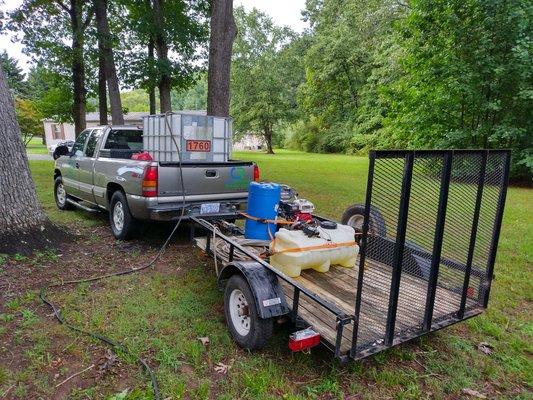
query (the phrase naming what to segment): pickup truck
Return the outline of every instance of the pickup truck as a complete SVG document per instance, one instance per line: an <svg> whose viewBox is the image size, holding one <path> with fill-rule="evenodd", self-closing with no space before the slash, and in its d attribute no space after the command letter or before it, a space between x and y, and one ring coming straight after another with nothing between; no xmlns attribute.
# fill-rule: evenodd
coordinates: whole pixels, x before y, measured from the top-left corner
<svg viewBox="0 0 533 400"><path fill-rule="evenodd" d="M143 152L142 129L134 126L99 126L89 128L80 133L71 150L64 146L59 146L54 155L56 159L54 171L54 196L58 208L64 210L76 207L88 210L101 209L109 211L109 224L116 239L126 239L135 234L138 222L151 220L168 221L184 216L201 215L205 217L226 215L230 218L246 208L249 181L259 180L259 170L254 162L230 161L221 163L203 162L161 162L136 160L134 154Z"/></svg>

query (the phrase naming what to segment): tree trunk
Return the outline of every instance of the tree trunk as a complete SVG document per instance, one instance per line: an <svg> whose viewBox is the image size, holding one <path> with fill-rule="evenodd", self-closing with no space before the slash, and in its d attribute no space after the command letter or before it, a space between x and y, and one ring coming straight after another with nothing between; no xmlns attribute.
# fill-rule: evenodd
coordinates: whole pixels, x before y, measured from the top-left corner
<svg viewBox="0 0 533 400"><path fill-rule="evenodd" d="M229 116L230 94L230 71L233 41L238 33L233 15L233 0L212 0L211 7L211 16L210 25L211 29L209 53L207 114L211 115L225 117Z"/></svg>
<svg viewBox="0 0 533 400"><path fill-rule="evenodd" d="M99 62L98 85L98 91L99 113L99 123L102 125L108 125L107 104L107 90L105 74L105 70L103 56L102 51L99 45Z"/></svg>
<svg viewBox="0 0 533 400"><path fill-rule="evenodd" d="M270 126L265 126L264 129L264 137L266 142L267 148L267 153L270 154L275 154L273 150L272 143L273 134L272 130Z"/></svg>
<svg viewBox="0 0 533 400"><path fill-rule="evenodd" d="M99 45L103 55L105 74L108 88L111 112L112 122L115 125L124 125L124 119L121 102L119 83L116 71L112 46L111 37L108 21L107 12L107 0L94 0L95 13L98 37Z"/></svg>
<svg viewBox="0 0 533 400"><path fill-rule="evenodd" d="M155 37L155 47L157 54L159 65L164 65L160 73L160 78L158 84L160 103L160 109L162 113L169 112L172 110L171 101L171 77L168 72L169 68L165 68L170 62L168 58L168 46L162 32L162 8L161 10L162 0L153 0L154 19L158 28Z"/></svg>
<svg viewBox="0 0 533 400"><path fill-rule="evenodd" d="M24 146L21 140L20 129L16 117L13 98L5 80L3 71L0 66L0 197L0 253L12 254L19 253L26 254L30 253L36 248L41 248L45 246L54 246L55 244L50 238L49 233L57 233L57 228L50 224L38 200L30 172Z"/></svg>
<svg viewBox="0 0 533 400"><path fill-rule="evenodd" d="M155 87L151 79L149 81L149 87L148 91L149 97L149 111L152 115L156 113ZM152 38L150 38L148 45L148 56L150 64L150 66L153 62L154 58L154 42Z"/></svg>
<svg viewBox="0 0 533 400"><path fill-rule="evenodd" d="M72 68L73 90L73 113L76 138L86 127L86 96L84 84L85 82L85 68L83 58L83 41L82 4L81 0L70 0L71 7L70 10L71 25L73 37L72 44Z"/></svg>

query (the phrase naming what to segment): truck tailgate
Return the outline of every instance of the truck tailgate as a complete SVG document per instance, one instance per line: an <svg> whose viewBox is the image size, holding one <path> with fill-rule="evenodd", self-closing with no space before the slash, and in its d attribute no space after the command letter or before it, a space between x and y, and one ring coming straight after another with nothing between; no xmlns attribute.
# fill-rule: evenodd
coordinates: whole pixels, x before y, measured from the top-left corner
<svg viewBox="0 0 533 400"><path fill-rule="evenodd" d="M250 162L231 161L223 163L182 163L182 171L186 196L203 195L232 194L243 193L243 197L247 196L248 186L253 179L254 169L254 164ZM158 196L162 197L183 195L181 181L180 172L178 163L170 163L160 162L159 167Z"/></svg>

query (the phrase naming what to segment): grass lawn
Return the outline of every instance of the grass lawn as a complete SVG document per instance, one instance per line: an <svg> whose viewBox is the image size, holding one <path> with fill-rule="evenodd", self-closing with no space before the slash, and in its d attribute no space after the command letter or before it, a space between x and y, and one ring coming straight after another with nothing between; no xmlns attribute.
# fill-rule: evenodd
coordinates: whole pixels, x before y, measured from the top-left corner
<svg viewBox="0 0 533 400"><path fill-rule="evenodd" d="M26 150L28 154L48 154L48 150L46 146L42 144L42 138L40 137L33 137L27 145Z"/></svg>
<svg viewBox="0 0 533 400"><path fill-rule="evenodd" d="M468 387L490 398L531 399L533 380L532 260L533 252L533 190L510 187L504 219L490 304L487 312L478 317L355 363L339 366L325 349L317 348L310 354L291 354L287 347L287 328L281 326L265 350L251 353L241 350L231 341L224 322L221 293L216 288L212 262L179 238L174 241L155 268L138 274L52 291L49 298L61 305L65 317L72 322L124 342L131 353L144 357L156 371L163 398L282 399L410 399L429 398L446 399L469 398L462 390ZM29 289L0 297L0 399L7 390L6 398L120 399L118 393L128 389L127 399L151 399L151 392L147 377L140 370L131 355L121 354L117 360L101 344L69 331L56 323L38 300L36 288L29 285ZM153 256L168 231L167 227L149 228L146 238L128 243L112 240L104 216L94 216L81 211L59 212L53 203L51 172L53 163L48 161L30 161L32 172L41 201L53 221L65 225L78 235L75 243L58 252L44 252L31 257L4 257L0 262L0 281L16 269L24 270L28 280L44 276L53 279L92 275L94 270L108 271L142 265ZM338 219L348 204L364 200L367 171L367 158L280 151L275 155L236 153L233 158L256 160L260 166L262 179L291 184L303 196L314 202L320 214ZM490 355L477 349L482 341L493 347ZM62 384L64 380L91 365L92 369ZM204 346L198 337L209 337L209 344Z"/></svg>

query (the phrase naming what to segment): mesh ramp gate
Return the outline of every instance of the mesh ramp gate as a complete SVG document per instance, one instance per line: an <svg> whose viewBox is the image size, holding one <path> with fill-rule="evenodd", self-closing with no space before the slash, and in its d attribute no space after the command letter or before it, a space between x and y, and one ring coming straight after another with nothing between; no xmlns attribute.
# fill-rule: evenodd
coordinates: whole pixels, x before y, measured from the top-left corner
<svg viewBox="0 0 533 400"><path fill-rule="evenodd" d="M370 160L360 261L357 283L352 344L350 354L351 358L361 358L383 349L478 314L487 306L506 193L509 170L510 152L506 150L475 150L429 151L375 151L370 153ZM378 218L385 222L385 229L369 229L369 221ZM364 300L373 298L372 304Z"/></svg>

